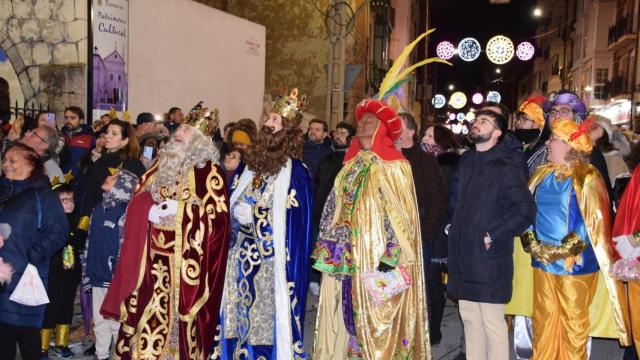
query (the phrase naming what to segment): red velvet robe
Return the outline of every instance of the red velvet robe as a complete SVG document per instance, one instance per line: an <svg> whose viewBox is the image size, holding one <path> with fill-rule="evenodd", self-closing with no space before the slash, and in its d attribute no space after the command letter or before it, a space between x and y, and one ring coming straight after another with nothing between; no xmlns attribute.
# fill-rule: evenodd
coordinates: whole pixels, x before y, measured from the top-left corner
<svg viewBox="0 0 640 360"><path fill-rule="evenodd" d="M209 163L203 169L192 169L188 177L189 183L174 189L179 203L175 227L162 227L148 222L148 213L154 201L147 191L139 191L134 197L127 212L125 227L125 239L114 277L101 311L104 316L120 319L121 325L116 346L114 359L160 359L167 355L179 354L179 359L205 359L212 349L213 340L224 283L229 235L229 201L223 171L216 165ZM147 182L152 181L156 168L152 167L143 178L142 190ZM165 197L175 196L171 191Z"/></svg>

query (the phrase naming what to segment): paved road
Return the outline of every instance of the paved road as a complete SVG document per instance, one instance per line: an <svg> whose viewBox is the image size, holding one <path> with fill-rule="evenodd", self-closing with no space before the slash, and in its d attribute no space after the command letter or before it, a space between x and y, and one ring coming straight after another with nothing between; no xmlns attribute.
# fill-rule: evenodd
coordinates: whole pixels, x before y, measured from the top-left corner
<svg viewBox="0 0 640 360"><path fill-rule="evenodd" d="M461 351L460 342L462 331L462 325L455 306L452 302L448 302L445 311L442 327L443 338L440 344L432 348L433 360L453 360ZM622 359L623 355L623 351L615 340L593 339L591 360L615 360ZM311 353L314 331L316 315L317 297L309 295L308 300L305 324L305 350ZM72 348L78 355L73 359L84 360L89 360L94 358L80 355L84 349L82 343L76 342ZM77 313L74 319L74 328L80 326L79 304L77 304ZM74 340L79 341L82 337L82 332L79 328L75 333ZM516 358L511 353L511 360Z"/></svg>

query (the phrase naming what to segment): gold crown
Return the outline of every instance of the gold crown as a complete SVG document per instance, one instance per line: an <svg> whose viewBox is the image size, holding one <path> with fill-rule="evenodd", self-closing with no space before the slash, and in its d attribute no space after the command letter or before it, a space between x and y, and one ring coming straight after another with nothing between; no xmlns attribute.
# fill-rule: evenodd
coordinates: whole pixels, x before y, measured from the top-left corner
<svg viewBox="0 0 640 360"><path fill-rule="evenodd" d="M302 112L306 108L307 102L306 95L303 95L299 101L297 97L298 93L297 88L293 88L290 93L286 96L286 88L283 92L275 101L272 107L271 111L299 124L302 120L303 116Z"/></svg>
<svg viewBox="0 0 640 360"><path fill-rule="evenodd" d="M69 171L69 172L63 175L63 179L61 180L59 176L54 176L50 183L51 185L52 190L55 190L64 184L69 185L70 185L74 177L73 176L71 171Z"/></svg>
<svg viewBox="0 0 640 360"><path fill-rule="evenodd" d="M219 113L218 109L214 109L211 113L206 106L203 105L204 101L201 101L193 107L190 111L185 118L185 123L194 127L202 131L205 135L212 136L218 126L219 122Z"/></svg>

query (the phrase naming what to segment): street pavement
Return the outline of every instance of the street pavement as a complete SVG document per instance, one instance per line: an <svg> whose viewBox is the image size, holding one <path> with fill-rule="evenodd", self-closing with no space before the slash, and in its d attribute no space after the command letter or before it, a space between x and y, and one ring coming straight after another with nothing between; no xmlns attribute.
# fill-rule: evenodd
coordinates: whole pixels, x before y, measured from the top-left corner
<svg viewBox="0 0 640 360"><path fill-rule="evenodd" d="M453 302L448 301L445 311L442 324L442 331L443 337L440 344L432 347L433 360L452 360L456 358L461 350L462 325L458 315L457 308ZM593 339L592 348L591 360L618 360L623 358L623 351L618 345L617 341L605 339ZM317 308L318 297L309 294L307 304L307 312L305 322L305 349L309 355L312 353L313 340ZM71 349L78 354L73 359L82 360L92 360L93 356L83 356L82 353L88 344L83 344L84 337L82 328L79 303L76 303L76 313L72 327L74 330L71 337L72 343ZM516 359L512 352L509 359ZM52 355L50 359L56 359Z"/></svg>

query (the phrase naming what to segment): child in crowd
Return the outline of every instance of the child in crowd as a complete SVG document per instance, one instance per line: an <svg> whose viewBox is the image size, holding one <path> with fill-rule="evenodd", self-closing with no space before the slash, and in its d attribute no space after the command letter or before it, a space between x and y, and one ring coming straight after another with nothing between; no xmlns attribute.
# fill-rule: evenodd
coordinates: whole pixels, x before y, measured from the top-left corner
<svg viewBox="0 0 640 360"><path fill-rule="evenodd" d="M78 242L70 231L67 244L51 258L47 293L50 301L46 308L41 333L41 340L42 358L48 358L51 340L55 329L55 347L51 350L57 357L65 359L73 358L74 354L69 348L69 340L70 328L74 311L75 294L81 279L81 267L78 257L79 252L84 248L84 244ZM70 185L72 178L69 173L62 182L57 177L52 180L52 190L58 194L68 219L69 229L77 223L77 217L74 213L75 205L73 187Z"/></svg>
<svg viewBox="0 0 640 360"><path fill-rule="evenodd" d="M89 241L87 253L86 279L91 287L92 295L95 343L95 354L97 359L109 359L111 343L116 341L119 328L119 322L106 319L101 316L100 310L112 278L119 255L122 242L126 208L134 192L139 180L137 176L128 170L120 169L110 169L111 175L107 177L102 185L104 194L102 203L93 209L88 237Z"/></svg>

